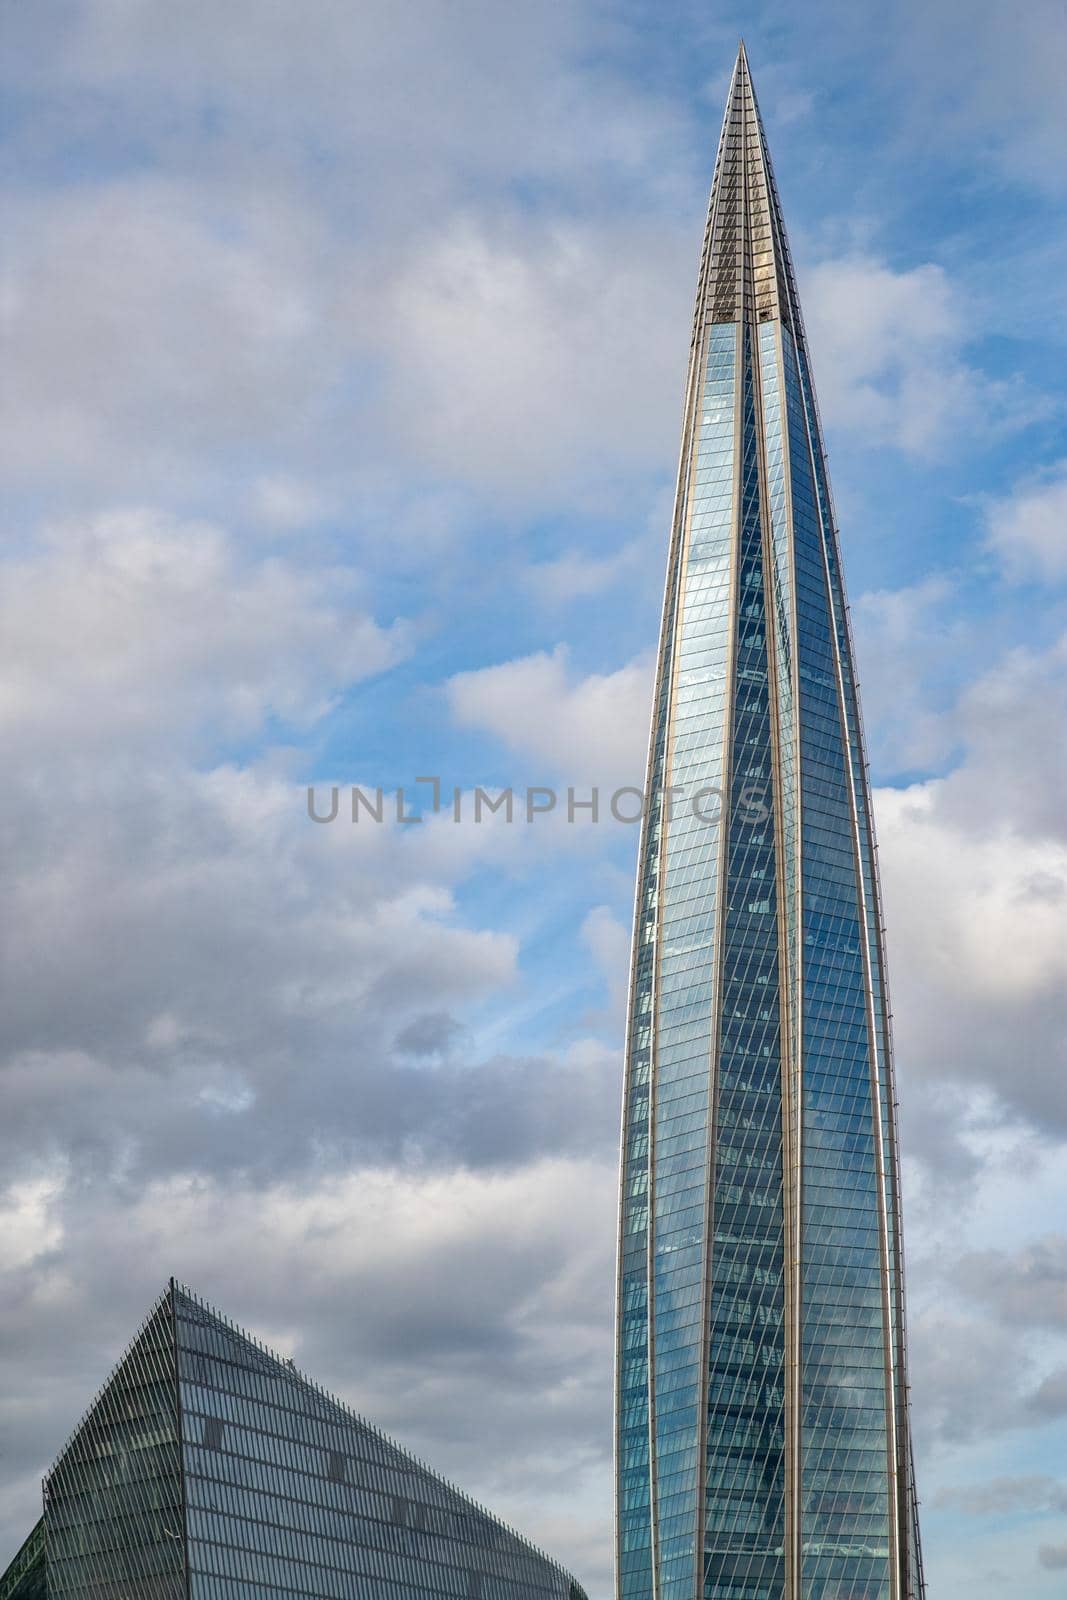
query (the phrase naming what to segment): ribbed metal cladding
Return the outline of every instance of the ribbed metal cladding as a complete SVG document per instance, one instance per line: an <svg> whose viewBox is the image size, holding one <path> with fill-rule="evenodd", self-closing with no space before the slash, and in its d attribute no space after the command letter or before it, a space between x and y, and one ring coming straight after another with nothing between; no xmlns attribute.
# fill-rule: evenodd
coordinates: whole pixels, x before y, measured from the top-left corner
<svg viewBox="0 0 1067 1600"><path fill-rule="evenodd" d="M620 1207L616 1427L618 1600L921 1600L923 1588L908 1402L895 1090L873 817L837 530L795 279L760 113L742 45L728 95L700 266L654 705L631 965Z"/></svg>
<svg viewBox="0 0 1067 1600"><path fill-rule="evenodd" d="M741 322L748 317L758 321L779 317L791 324L793 295L790 278L786 240L759 113L743 46L733 74L713 184L710 218L710 270L704 310L709 321L719 323Z"/></svg>

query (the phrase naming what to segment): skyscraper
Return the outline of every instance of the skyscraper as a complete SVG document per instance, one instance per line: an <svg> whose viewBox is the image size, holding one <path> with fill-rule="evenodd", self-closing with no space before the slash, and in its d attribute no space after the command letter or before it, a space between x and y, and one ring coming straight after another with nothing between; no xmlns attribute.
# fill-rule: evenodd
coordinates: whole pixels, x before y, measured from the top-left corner
<svg viewBox="0 0 1067 1600"><path fill-rule="evenodd" d="M584 1590L559 1565L247 1335L172 1280L44 1480L44 1515L0 1579L0 1600L88 1600L466 1600L585 1600Z"/></svg>
<svg viewBox="0 0 1067 1600"><path fill-rule="evenodd" d="M618 1293L617 1424L618 1597L632 1600L918 1600L923 1591L909 1425L895 1104L880 899L868 780L837 534L800 307L767 146L742 44L729 92L701 258L656 685L635 918L625 1092Z"/></svg>

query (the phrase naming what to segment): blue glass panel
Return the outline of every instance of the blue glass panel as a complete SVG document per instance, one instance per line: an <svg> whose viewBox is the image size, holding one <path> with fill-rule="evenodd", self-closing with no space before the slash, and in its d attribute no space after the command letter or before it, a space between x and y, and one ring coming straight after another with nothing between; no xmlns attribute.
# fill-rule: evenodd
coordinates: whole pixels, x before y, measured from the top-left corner
<svg viewBox="0 0 1067 1600"><path fill-rule="evenodd" d="M707 1599L758 1600L781 1591L784 1580L784 1268L781 1053L776 869L769 664L753 358L747 329L744 338L740 519L735 650L723 970L715 1122L711 1321L703 1591Z"/></svg>
<svg viewBox="0 0 1067 1600"><path fill-rule="evenodd" d="M838 542L811 378L803 350L796 353L807 420L814 447L815 478L841 675L850 755L865 914L867 973L869 983L871 1048L881 1121L876 1131L884 1177L884 1200L887 1339L893 1396L892 1419L899 1440L908 1441L902 1453L897 1442L890 1454L899 1476L897 1510L907 1549L907 1567L911 1592L917 1595L923 1590L917 1504L909 1436L899 1174L895 1106L895 1089L874 829L857 686Z"/></svg>
<svg viewBox="0 0 1067 1600"><path fill-rule="evenodd" d="M655 1050L654 1141L651 1181L652 1382L657 1586L661 1600L690 1599L696 1581L701 1393L703 1389L708 1148L714 1020L720 829L694 797L721 798L724 775L725 709L731 592L734 504L736 327L711 327L706 339L675 624L677 651L669 705L670 728L665 776L679 796L663 829L661 918L658 933ZM660 1160L671 1163L661 1181Z"/></svg>
<svg viewBox="0 0 1067 1600"><path fill-rule="evenodd" d="M801 1326L801 1439L802 1593L814 1600L845 1580L855 1600L880 1600L889 1594L889 1507L881 1211L876 1142L881 1107L874 1108L867 1001L866 921L857 873L848 729L842 719L836 628L831 606L811 441L792 337L783 339L797 609L797 687L800 739L803 1019ZM848 1247L852 1266L838 1266L829 1250Z"/></svg>

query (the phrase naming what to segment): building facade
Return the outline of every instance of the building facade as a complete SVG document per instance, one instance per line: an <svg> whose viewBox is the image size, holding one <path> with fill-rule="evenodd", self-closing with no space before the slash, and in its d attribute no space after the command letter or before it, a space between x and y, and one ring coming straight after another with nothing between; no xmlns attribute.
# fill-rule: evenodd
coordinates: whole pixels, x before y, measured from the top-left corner
<svg viewBox="0 0 1067 1600"><path fill-rule="evenodd" d="M742 45L730 87L701 259L654 704L631 968L620 1215L616 1429L618 1597L631 1600L920 1600L923 1588L910 1438L893 1068L875 841L839 546L803 323L767 145Z"/></svg>
<svg viewBox="0 0 1067 1600"><path fill-rule="evenodd" d="M399 1600L583 1600L582 1588L559 1565L173 1281L153 1310L44 1481L44 1517L0 1581L1 1600Z"/></svg>

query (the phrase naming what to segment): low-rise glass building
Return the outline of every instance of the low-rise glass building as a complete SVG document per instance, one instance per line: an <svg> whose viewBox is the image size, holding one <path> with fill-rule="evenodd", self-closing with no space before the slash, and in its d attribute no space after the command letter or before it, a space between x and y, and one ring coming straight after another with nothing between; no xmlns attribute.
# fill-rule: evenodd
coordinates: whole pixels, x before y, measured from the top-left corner
<svg viewBox="0 0 1067 1600"><path fill-rule="evenodd" d="M586 1600L580 1585L554 1561L189 1292L172 1280L44 1480L44 1516L0 1580L1 1600L305 1600Z"/></svg>

